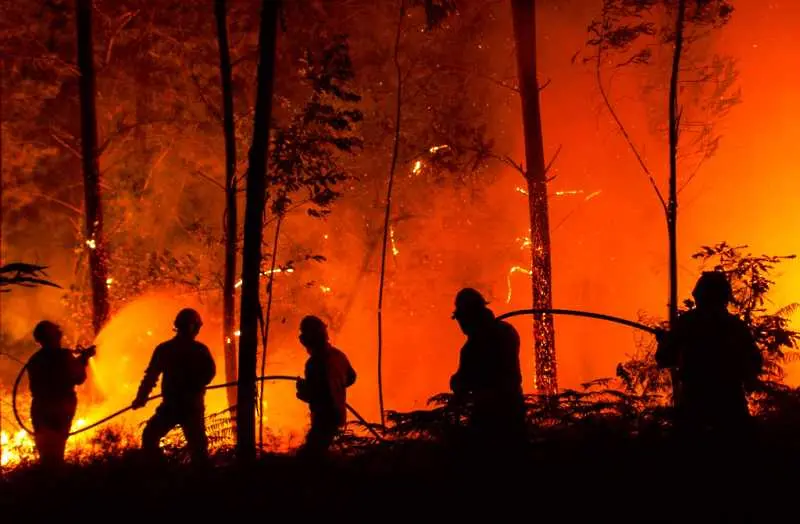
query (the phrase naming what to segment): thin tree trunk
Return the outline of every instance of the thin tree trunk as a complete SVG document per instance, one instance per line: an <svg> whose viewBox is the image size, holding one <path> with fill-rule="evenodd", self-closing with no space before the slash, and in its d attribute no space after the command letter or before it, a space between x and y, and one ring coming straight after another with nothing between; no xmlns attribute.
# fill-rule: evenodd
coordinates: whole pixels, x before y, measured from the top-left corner
<svg viewBox="0 0 800 524"><path fill-rule="evenodd" d="M271 268L268 277L267 289L268 299L263 330L262 351L260 377L265 375L267 350L273 294L274 277L276 266L279 239L282 223L284 218L284 214L280 213L277 219L272 251ZM259 447L263 449L263 423L264 415L263 402L264 388L265 384L263 380L260 382L259 395Z"/></svg>
<svg viewBox="0 0 800 524"><path fill-rule="evenodd" d="M240 461L247 463L255 460L255 386L258 338L259 296L259 280L262 254L263 224L266 196L266 176L273 91L275 55L279 0L263 0L259 36L259 61L257 77L257 91L253 133L250 151L247 179L240 315L239 379L237 410L237 454Z"/></svg>
<svg viewBox="0 0 800 524"><path fill-rule="evenodd" d="M675 31L675 43L670 82L669 105L669 144L670 164L669 193L667 211L667 218L669 249L669 317L670 327L673 327L678 315L678 275L677 242L677 161L680 120L678 103L679 75L684 39L685 0L679 0ZM678 400L680 383L677 383L677 375L672 372L673 382L673 403Z"/></svg>
<svg viewBox="0 0 800 524"><path fill-rule="evenodd" d="M383 303L385 279L386 258L390 225L391 205L394 180L398 158L401 123L402 89L402 77L399 59L399 50L402 31L402 25L405 14L405 0L399 0L399 15L396 33L393 60L396 72L396 104L394 139L393 149L388 183L384 219L382 248L377 317L378 337L377 372L379 405L381 425L385 427L385 421L383 387Z"/></svg>
<svg viewBox="0 0 800 524"><path fill-rule="evenodd" d="M512 13L517 56L519 83L523 117L526 165L525 176L527 182L531 231L532 308L537 309L552 309L551 255L546 174L537 77L536 54L535 0L512 0ZM535 384L537 391L550 396L558 391L554 325L552 314L534 316Z"/></svg>
<svg viewBox="0 0 800 524"><path fill-rule="evenodd" d="M225 146L226 176L225 243L225 263L223 287L223 335L226 383L237 381L236 363L235 310L235 280L237 267L236 254L236 243L238 231L236 168L236 141L234 124L232 78L226 16L226 0L215 0L215 11L217 28L223 103L223 123ZM226 390L229 407L236 406L236 388L231 387Z"/></svg>
<svg viewBox="0 0 800 524"><path fill-rule="evenodd" d="M77 54L80 77L81 129L82 162L84 174L86 245L88 249L93 307L93 327L96 335L108 320L109 308L107 280L108 276L106 248L103 236L103 218L100 186L99 181L100 177L97 154L97 129L95 99L96 94L92 30L92 0L76 0Z"/></svg>

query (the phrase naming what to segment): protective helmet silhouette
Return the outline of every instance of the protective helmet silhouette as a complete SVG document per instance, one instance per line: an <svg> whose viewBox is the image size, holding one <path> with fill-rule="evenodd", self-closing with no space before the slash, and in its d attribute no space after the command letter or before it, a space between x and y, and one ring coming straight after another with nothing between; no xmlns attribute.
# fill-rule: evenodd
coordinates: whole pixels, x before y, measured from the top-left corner
<svg viewBox="0 0 800 524"><path fill-rule="evenodd" d="M481 310L487 306L488 302L480 292L472 288L462 288L457 294L455 300L455 310L452 317L453 318L462 313L467 312L473 312Z"/></svg>
<svg viewBox="0 0 800 524"><path fill-rule="evenodd" d="M727 305L732 299L732 289L727 277L723 272L717 271L708 271L703 273L698 280L692 293L696 303L699 305Z"/></svg>
<svg viewBox="0 0 800 524"><path fill-rule="evenodd" d="M180 332L189 332L199 330L203 323L200 314L195 310L191 308L183 308L176 316L174 323L175 329Z"/></svg>

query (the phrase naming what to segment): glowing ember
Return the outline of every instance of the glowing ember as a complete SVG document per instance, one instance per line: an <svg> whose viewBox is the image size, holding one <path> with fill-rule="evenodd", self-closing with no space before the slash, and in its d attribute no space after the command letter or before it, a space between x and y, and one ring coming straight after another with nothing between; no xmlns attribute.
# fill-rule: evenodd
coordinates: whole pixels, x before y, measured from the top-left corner
<svg viewBox="0 0 800 524"><path fill-rule="evenodd" d="M88 247L93 250L96 249L96 243L94 239L87 239L86 242L85 242Z"/></svg>
<svg viewBox="0 0 800 524"><path fill-rule="evenodd" d="M397 256L400 252L398 248L396 243L394 230L393 227L390 227L390 238L392 249L392 255Z"/></svg>
<svg viewBox="0 0 800 524"><path fill-rule="evenodd" d="M515 240L520 243L520 248L524 250L530 248L532 245L532 241L530 237L526 236L527 237L519 237Z"/></svg>
<svg viewBox="0 0 800 524"><path fill-rule="evenodd" d="M412 169L412 174L416 175L420 172L423 166L423 165L422 161L418 160L417 160L414 165Z"/></svg>
<svg viewBox="0 0 800 524"><path fill-rule="evenodd" d="M510 303L512 298L512 285L511 278L514 273L523 273L529 276L532 276L532 271L523 267L519 266L513 266L509 271L507 277L507 291L508 289L507 298L507 303Z"/></svg>
<svg viewBox="0 0 800 524"><path fill-rule="evenodd" d="M521 186L516 186L515 189L518 192L524 195L528 195L528 191L524 188Z"/></svg>
<svg viewBox="0 0 800 524"><path fill-rule="evenodd" d="M234 333L235 338L236 337L240 337L241 333L240 330L236 330Z"/></svg>
<svg viewBox="0 0 800 524"><path fill-rule="evenodd" d="M449 148L449 145L445 144L437 146L434 146L429 149L429 152L433 154L441 150Z"/></svg>
<svg viewBox="0 0 800 524"><path fill-rule="evenodd" d="M331 288L327 286L323 285L320 285L320 289L323 293L327 294L331 292Z"/></svg>

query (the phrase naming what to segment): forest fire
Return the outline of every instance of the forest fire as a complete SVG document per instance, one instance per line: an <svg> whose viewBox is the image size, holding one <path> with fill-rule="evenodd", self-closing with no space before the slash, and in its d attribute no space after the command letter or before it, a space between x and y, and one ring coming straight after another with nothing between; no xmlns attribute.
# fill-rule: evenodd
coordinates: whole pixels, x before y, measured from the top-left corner
<svg viewBox="0 0 800 524"><path fill-rule="evenodd" d="M265 419L266 434L285 448L307 428L308 412L290 379L303 375L308 354L297 337L300 320L316 314L328 324L332 344L348 355L358 376L347 397L369 421L381 420L387 410L423 409L429 397L448 390L465 336L451 318L456 291L467 286L481 289L496 314L545 304L661 323L689 296L703 260L690 254L723 240L761 252L789 254L800 247L779 209L793 209L797 180L787 176L795 131L784 115L799 111L785 61L797 61L796 50L775 35L793 31L798 6L764 6L756 0L739 1L736 15L700 32L701 16L689 17L688 32L699 31L678 72L684 128L669 117L672 41L614 47L612 2L574 2L560 7L539 4L537 66L526 75L536 88L538 137L521 109L526 74L515 60L518 35L508 2L473 3L432 15L424 9L453 2L402 3L399 22L391 2L355 2L373 23L356 26L333 12L331 2L315 1L312 16L287 1L288 30L276 37L273 99L258 106L259 19L247 2L230 5L228 71L223 70L213 10L194 2L149 11L125 1L95 3L95 91L87 95L77 63L73 15L49 10L43 20L23 2L1 8L23 33L3 41L11 50L3 75L2 258L41 261L61 288L16 289L2 298L2 352L17 360L2 360L2 465L9 468L32 457L33 441L9 416L7 391L23 362L34 352L31 330L44 317L63 324L70 347L91 340L98 348L73 427L75 431L131 404L155 346L174 335L172 320L183 307L197 308L205 321L199 339L210 348L217 366L213 386L237 380L240 366L290 378L268 384L252 409ZM617 326L546 314L553 327L538 318L517 318L525 393L534 393L540 347L553 353L546 382L565 389L607 376L653 340ZM109 426L122 433L134 447L157 401L71 439L69 453L81 456ZM768 296L777 311L796 301L798 266L788 259ZM207 415L224 417L240 399L236 387L207 392ZM94 100L94 148L80 123L88 99ZM647 13L664 35L674 31L665 13ZM679 130L683 136L673 185L670 157ZM305 17L323 15L325 30L305 28ZM264 186L256 197L246 194L257 176ZM752 173L769 172L771 183L758 183ZM753 122L761 122L770 132L752 134ZM770 90L761 84L765 75L778 77ZM250 150L267 165L251 167ZM788 364L787 384L800 381ZM44 47L48 54L33 61L26 59ZM272 109L256 120L255 107ZM736 87L748 97L739 107ZM81 147L93 150L92 167ZM666 291L674 283L678 300ZM678 219L663 221L679 208Z"/></svg>

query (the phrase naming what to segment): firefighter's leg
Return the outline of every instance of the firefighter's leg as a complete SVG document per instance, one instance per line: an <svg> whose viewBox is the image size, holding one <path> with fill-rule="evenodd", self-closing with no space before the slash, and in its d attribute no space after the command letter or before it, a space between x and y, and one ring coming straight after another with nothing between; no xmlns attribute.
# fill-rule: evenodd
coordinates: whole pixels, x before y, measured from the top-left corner
<svg viewBox="0 0 800 524"><path fill-rule="evenodd" d="M208 458L208 441L206 433L205 420L205 413L201 406L188 410L182 419L182 427L193 462L199 464L204 463Z"/></svg>
<svg viewBox="0 0 800 524"><path fill-rule="evenodd" d="M163 456L160 446L161 439L179 423L174 411L164 404L161 404L147 423L143 431L142 438L142 449L150 456L158 458Z"/></svg>
<svg viewBox="0 0 800 524"><path fill-rule="evenodd" d="M335 424L318 422L312 424L306 436L306 440L300 449L298 453L303 456L316 457L321 457L326 455L334 440L338 430Z"/></svg>

